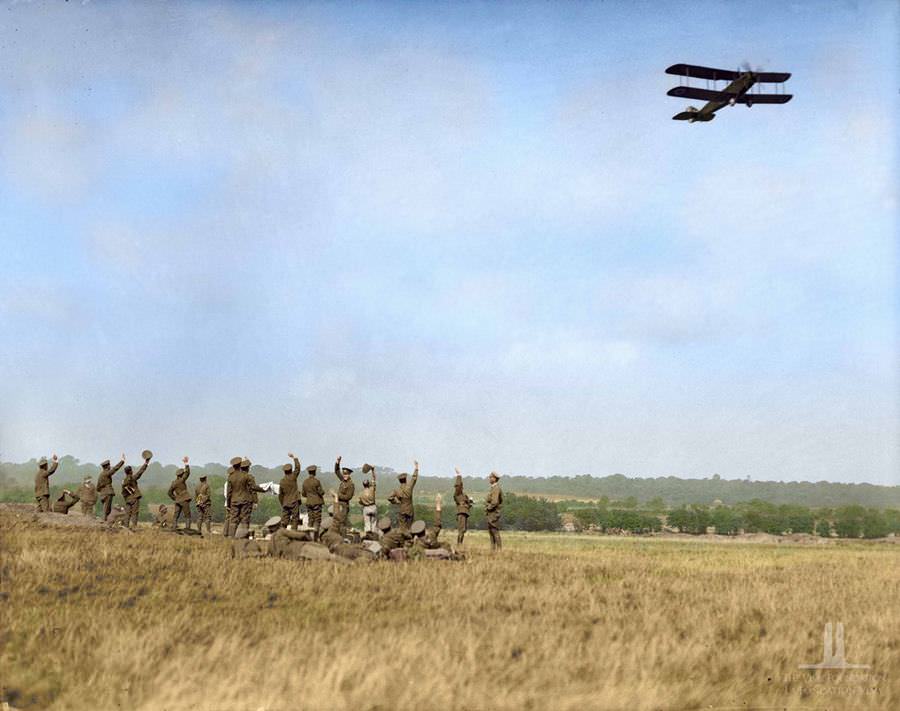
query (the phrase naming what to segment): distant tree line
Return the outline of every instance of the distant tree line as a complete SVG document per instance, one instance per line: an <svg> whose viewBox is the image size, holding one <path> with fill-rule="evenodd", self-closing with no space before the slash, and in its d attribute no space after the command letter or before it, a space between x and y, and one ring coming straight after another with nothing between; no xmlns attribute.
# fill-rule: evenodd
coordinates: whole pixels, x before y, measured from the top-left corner
<svg viewBox="0 0 900 711"><path fill-rule="evenodd" d="M632 502L635 509L640 501L646 509L652 502L662 502L663 506L676 507L720 500L731 506L759 499L776 505L796 505L817 508L832 508L856 504L867 508L900 508L900 486L799 481L795 482L728 480L715 475L704 479L682 479L674 476L651 478L633 478L615 474L610 476L579 475L572 477L506 475L501 481L504 491L540 496ZM0 490L32 484L37 461L33 459L24 463L0 463ZM77 482L87 474L95 478L100 467L92 463L83 463L71 456L63 456L53 483ZM167 487L174 476L176 464L165 465L153 460L142 480L142 486ZM424 476L419 477L417 491L426 494L452 491L452 477ZM227 465L209 463L192 466L192 479L205 472L209 477L225 477ZM282 474L280 468L255 465L252 471L258 481L279 481ZM467 490L474 494L486 492L488 485L485 477L466 476L464 482ZM381 489L396 485L396 472L388 467L376 467ZM320 475L327 488L334 480L331 461L320 465ZM357 486L361 485L362 476L358 466L353 478Z"/></svg>

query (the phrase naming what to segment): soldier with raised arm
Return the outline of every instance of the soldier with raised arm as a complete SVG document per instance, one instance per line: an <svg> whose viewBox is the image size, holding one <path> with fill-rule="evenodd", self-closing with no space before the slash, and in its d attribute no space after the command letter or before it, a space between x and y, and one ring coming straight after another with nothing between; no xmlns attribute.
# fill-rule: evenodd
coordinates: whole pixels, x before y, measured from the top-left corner
<svg viewBox="0 0 900 711"><path fill-rule="evenodd" d="M101 464L101 470L98 476L97 485L97 494L99 495L103 508L103 520L106 521L109 517L112 510L113 499L115 494L112 483L112 478L115 474L125 463L125 456L123 452L118 463L113 467L110 466L110 460L104 460Z"/></svg>
<svg viewBox="0 0 900 711"><path fill-rule="evenodd" d="M64 489L61 496L55 501L52 507L52 511L56 513L68 514L69 509L79 502L79 496L72 493L69 489Z"/></svg>
<svg viewBox="0 0 900 711"><path fill-rule="evenodd" d="M147 469L152 455L151 450L145 450L142 454L144 462L135 473L130 465L126 465L124 469L124 477L122 485L122 496L125 502L125 508L127 516L127 520L126 525L133 530L137 528L139 515L140 501L142 497L142 493L137 482Z"/></svg>
<svg viewBox="0 0 900 711"><path fill-rule="evenodd" d="M355 489L351 476L353 471L351 468L341 466L342 457L338 455L334 467L334 471L339 483L336 499L334 503L334 514L331 529L342 535L348 523L349 509Z"/></svg>
<svg viewBox="0 0 900 711"><path fill-rule="evenodd" d="M456 475L454 487L454 501L456 505L457 529L457 545L462 545L465 534L467 530L467 524L473 501L464 491L463 484L463 480L459 468L455 468Z"/></svg>
<svg viewBox="0 0 900 711"><path fill-rule="evenodd" d="M51 510L50 503L50 496L49 477L55 473L58 467L58 458L55 452L52 456L52 464L48 465L48 460L42 456L38 462L38 470L35 476L35 498L37 507L39 512L48 512Z"/></svg>
<svg viewBox="0 0 900 711"><path fill-rule="evenodd" d="M83 481L82 485L76 494L80 497L81 511L82 515L95 516L95 507L97 500L97 491L90 476L86 476Z"/></svg>
<svg viewBox="0 0 900 711"><path fill-rule="evenodd" d="M300 460L292 453L287 454L293 461L293 465L286 463L282 466L284 473L283 477L279 483L279 491L278 496L282 509L281 526L285 528L290 526L295 530L299 528L301 499L298 480L301 469Z"/></svg>
<svg viewBox="0 0 900 711"><path fill-rule="evenodd" d="M419 465L418 461L414 461L414 470L411 483L407 484L407 475L405 472L398 475L398 479L400 486L387 498L391 503L398 505L398 519L399 527L407 531L412 524L414 517L413 496L414 490L419 474Z"/></svg>
<svg viewBox="0 0 900 711"><path fill-rule="evenodd" d="M175 479L170 486L168 492L168 496L175 504L175 510L173 528L177 530L178 520L183 516L185 519L186 529L191 529L191 507L190 509L191 496L186 483L190 475L189 459L186 455L183 459L184 467L177 470Z"/></svg>
<svg viewBox="0 0 900 711"><path fill-rule="evenodd" d="M488 527L491 543L492 551L499 551L501 548L500 523L500 514L503 500L502 497L502 492L499 485L499 475L492 471L489 477L490 483L490 488L485 503L485 517Z"/></svg>
<svg viewBox="0 0 900 711"><path fill-rule="evenodd" d="M211 494L209 485L207 481L207 475L204 474L199 477L199 482L195 488L195 493L194 497L198 515L198 530L202 531L205 525L207 535L211 535Z"/></svg>
<svg viewBox="0 0 900 711"><path fill-rule="evenodd" d="M369 464L363 464L363 473L371 473L372 477L371 483L367 478L363 482L363 491L358 499L359 504L362 508L363 518L364 534L369 537L377 538L378 534L377 521L376 486L377 482L375 468Z"/></svg>
<svg viewBox="0 0 900 711"><path fill-rule="evenodd" d="M320 480L316 477L317 465L310 465L306 470L308 474L302 485L302 495L306 502L309 526L313 529L315 538L318 538L322 515L322 507L324 503L324 498L325 492Z"/></svg>

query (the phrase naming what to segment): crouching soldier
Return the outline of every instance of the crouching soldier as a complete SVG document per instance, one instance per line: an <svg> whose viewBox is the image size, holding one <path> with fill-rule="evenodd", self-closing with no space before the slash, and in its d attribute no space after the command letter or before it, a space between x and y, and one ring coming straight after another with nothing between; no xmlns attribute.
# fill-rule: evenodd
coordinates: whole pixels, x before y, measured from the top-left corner
<svg viewBox="0 0 900 711"><path fill-rule="evenodd" d="M67 489L64 489L62 494L54 503L51 510L56 513L68 514L69 509L73 507L80 500L78 496Z"/></svg>
<svg viewBox="0 0 900 711"><path fill-rule="evenodd" d="M52 454L52 465L48 465L48 460L43 456L38 462L38 470L35 476L35 498L37 506L39 512L48 512L51 510L50 503L50 498L49 477L55 473L58 467L58 459L56 454Z"/></svg>
<svg viewBox="0 0 900 711"><path fill-rule="evenodd" d="M128 515L124 507L120 506L114 506L105 520L108 526L113 527L125 526L128 519Z"/></svg>
<svg viewBox="0 0 900 711"><path fill-rule="evenodd" d="M165 504L160 504L154 519L153 526L156 527L165 529L170 527L170 512Z"/></svg>
<svg viewBox="0 0 900 711"><path fill-rule="evenodd" d="M82 515L95 516L95 508L97 500L97 491L93 484L92 480L90 476L85 476L82 486L78 489L78 495L80 498L80 507Z"/></svg>
<svg viewBox="0 0 900 711"><path fill-rule="evenodd" d="M366 547L346 542L331 518L325 518L321 524L321 529L320 540L327 548L334 555L351 560L371 561L375 559L376 555Z"/></svg>
<svg viewBox="0 0 900 711"><path fill-rule="evenodd" d="M275 517L268 520L266 526L270 533L269 554L274 557L292 560L336 560L345 561L333 555L324 544L312 542L312 532L287 529L281 525L281 518Z"/></svg>
<svg viewBox="0 0 900 711"><path fill-rule="evenodd" d="M406 556L405 548L408 542L413 538L408 528L393 528L389 517L383 517L379 522L379 528L382 534L381 544L386 556L394 560L405 560Z"/></svg>

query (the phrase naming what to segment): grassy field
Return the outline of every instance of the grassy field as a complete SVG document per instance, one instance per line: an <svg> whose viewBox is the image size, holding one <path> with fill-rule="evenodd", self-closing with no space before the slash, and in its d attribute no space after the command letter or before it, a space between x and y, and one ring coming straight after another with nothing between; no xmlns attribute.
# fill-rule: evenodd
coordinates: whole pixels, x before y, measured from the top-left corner
<svg viewBox="0 0 900 711"><path fill-rule="evenodd" d="M896 546L857 543L824 547L710 543L548 534L505 534L503 554L489 554L486 533L472 534L467 562L382 563L348 566L263 559L230 560L227 543L217 536L207 540L144 530L134 534L52 529L0 515L2 626L0 669L3 699L16 708L87 709L211 709L227 711L278 709L483 709L900 708L900 568ZM847 661L872 665L869 671L799 670L797 665L822 661L822 628L828 620L845 624Z"/></svg>

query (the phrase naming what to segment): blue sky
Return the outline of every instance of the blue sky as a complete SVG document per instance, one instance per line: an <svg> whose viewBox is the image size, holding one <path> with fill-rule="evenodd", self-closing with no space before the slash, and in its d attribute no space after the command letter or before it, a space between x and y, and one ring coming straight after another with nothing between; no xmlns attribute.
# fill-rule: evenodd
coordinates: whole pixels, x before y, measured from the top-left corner
<svg viewBox="0 0 900 711"><path fill-rule="evenodd" d="M294 449L308 462L372 461L402 469L416 456L427 473L499 471L518 474L720 475L727 478L900 482L897 249L898 6L894 3L183 3L18 3L2 6L0 62L0 328L0 458L16 461L55 450L91 460L150 447L166 462L187 453L197 461L223 461L236 452L273 465ZM688 103L664 95L677 80L663 72L674 61L733 68L745 62L772 71L790 71L794 101L782 107L728 108L709 124L689 125L669 119Z"/></svg>

